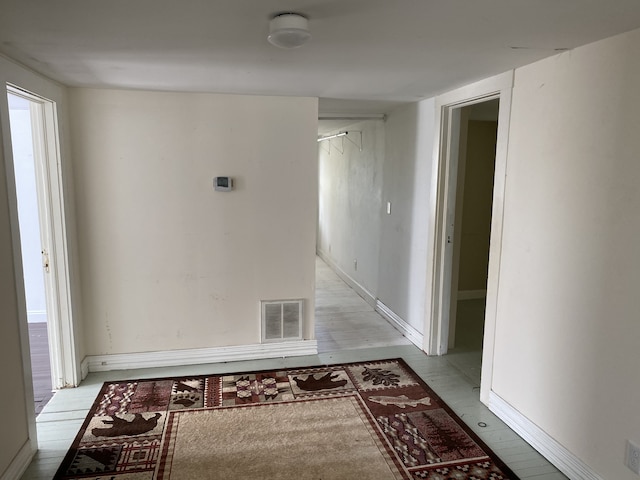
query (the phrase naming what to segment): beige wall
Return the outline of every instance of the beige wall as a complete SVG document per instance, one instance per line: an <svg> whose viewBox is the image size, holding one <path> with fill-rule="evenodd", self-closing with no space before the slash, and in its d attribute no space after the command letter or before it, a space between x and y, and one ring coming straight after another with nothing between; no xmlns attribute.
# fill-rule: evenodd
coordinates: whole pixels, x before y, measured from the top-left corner
<svg viewBox="0 0 640 480"><path fill-rule="evenodd" d="M317 196L317 99L73 89L70 94L74 155L77 160L76 174L79 237L84 294L86 352L91 355L212 347L260 343L260 300L305 298L305 338L313 337L314 285ZM235 190L229 193L215 192L212 185L213 176L228 175L234 178Z"/></svg>
<svg viewBox="0 0 640 480"><path fill-rule="evenodd" d="M544 60L516 71L511 118L503 240L493 376L493 390L607 480L637 479L623 464L626 438L640 443L640 376L639 372L640 306L640 158L640 96L637 89L640 84L640 29Z"/></svg>

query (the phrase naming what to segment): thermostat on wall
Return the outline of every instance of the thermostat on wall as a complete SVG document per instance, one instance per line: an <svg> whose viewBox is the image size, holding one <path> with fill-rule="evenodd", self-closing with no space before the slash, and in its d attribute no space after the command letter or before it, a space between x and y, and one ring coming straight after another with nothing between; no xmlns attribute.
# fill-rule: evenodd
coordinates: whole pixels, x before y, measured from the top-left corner
<svg viewBox="0 0 640 480"><path fill-rule="evenodd" d="M217 191L231 191L233 188L233 178L226 176L214 177L214 189Z"/></svg>

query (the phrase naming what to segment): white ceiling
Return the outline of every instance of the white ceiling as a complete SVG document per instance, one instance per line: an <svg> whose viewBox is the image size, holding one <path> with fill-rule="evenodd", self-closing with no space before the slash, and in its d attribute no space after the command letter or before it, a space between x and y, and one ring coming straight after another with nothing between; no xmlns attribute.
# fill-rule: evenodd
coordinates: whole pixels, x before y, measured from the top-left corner
<svg viewBox="0 0 640 480"><path fill-rule="evenodd" d="M250 94L320 96L322 112L385 113L401 102L412 102L517 67L574 47L640 27L640 0L198 0L0 0L0 52L66 85L77 86ZM296 50L281 50L267 43L268 24L272 14L291 11L308 15L312 42Z"/></svg>

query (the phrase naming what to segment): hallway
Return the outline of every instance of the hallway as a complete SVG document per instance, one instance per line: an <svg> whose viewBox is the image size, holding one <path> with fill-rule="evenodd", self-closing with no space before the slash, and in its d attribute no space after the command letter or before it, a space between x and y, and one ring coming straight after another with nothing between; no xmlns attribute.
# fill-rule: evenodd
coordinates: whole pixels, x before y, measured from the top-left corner
<svg viewBox="0 0 640 480"><path fill-rule="evenodd" d="M349 349L409 345L413 344L389 323L352 289L347 286L338 276L320 257L316 257L316 281L315 330L319 353L324 353Z"/></svg>

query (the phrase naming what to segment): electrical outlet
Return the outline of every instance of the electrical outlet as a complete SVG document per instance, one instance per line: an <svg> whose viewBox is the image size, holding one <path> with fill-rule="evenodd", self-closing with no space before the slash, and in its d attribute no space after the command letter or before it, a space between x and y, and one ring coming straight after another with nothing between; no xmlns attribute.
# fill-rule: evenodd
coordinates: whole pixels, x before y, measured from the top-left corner
<svg viewBox="0 0 640 480"><path fill-rule="evenodd" d="M630 470L639 475L640 475L640 446L629 440L627 440L626 465Z"/></svg>

